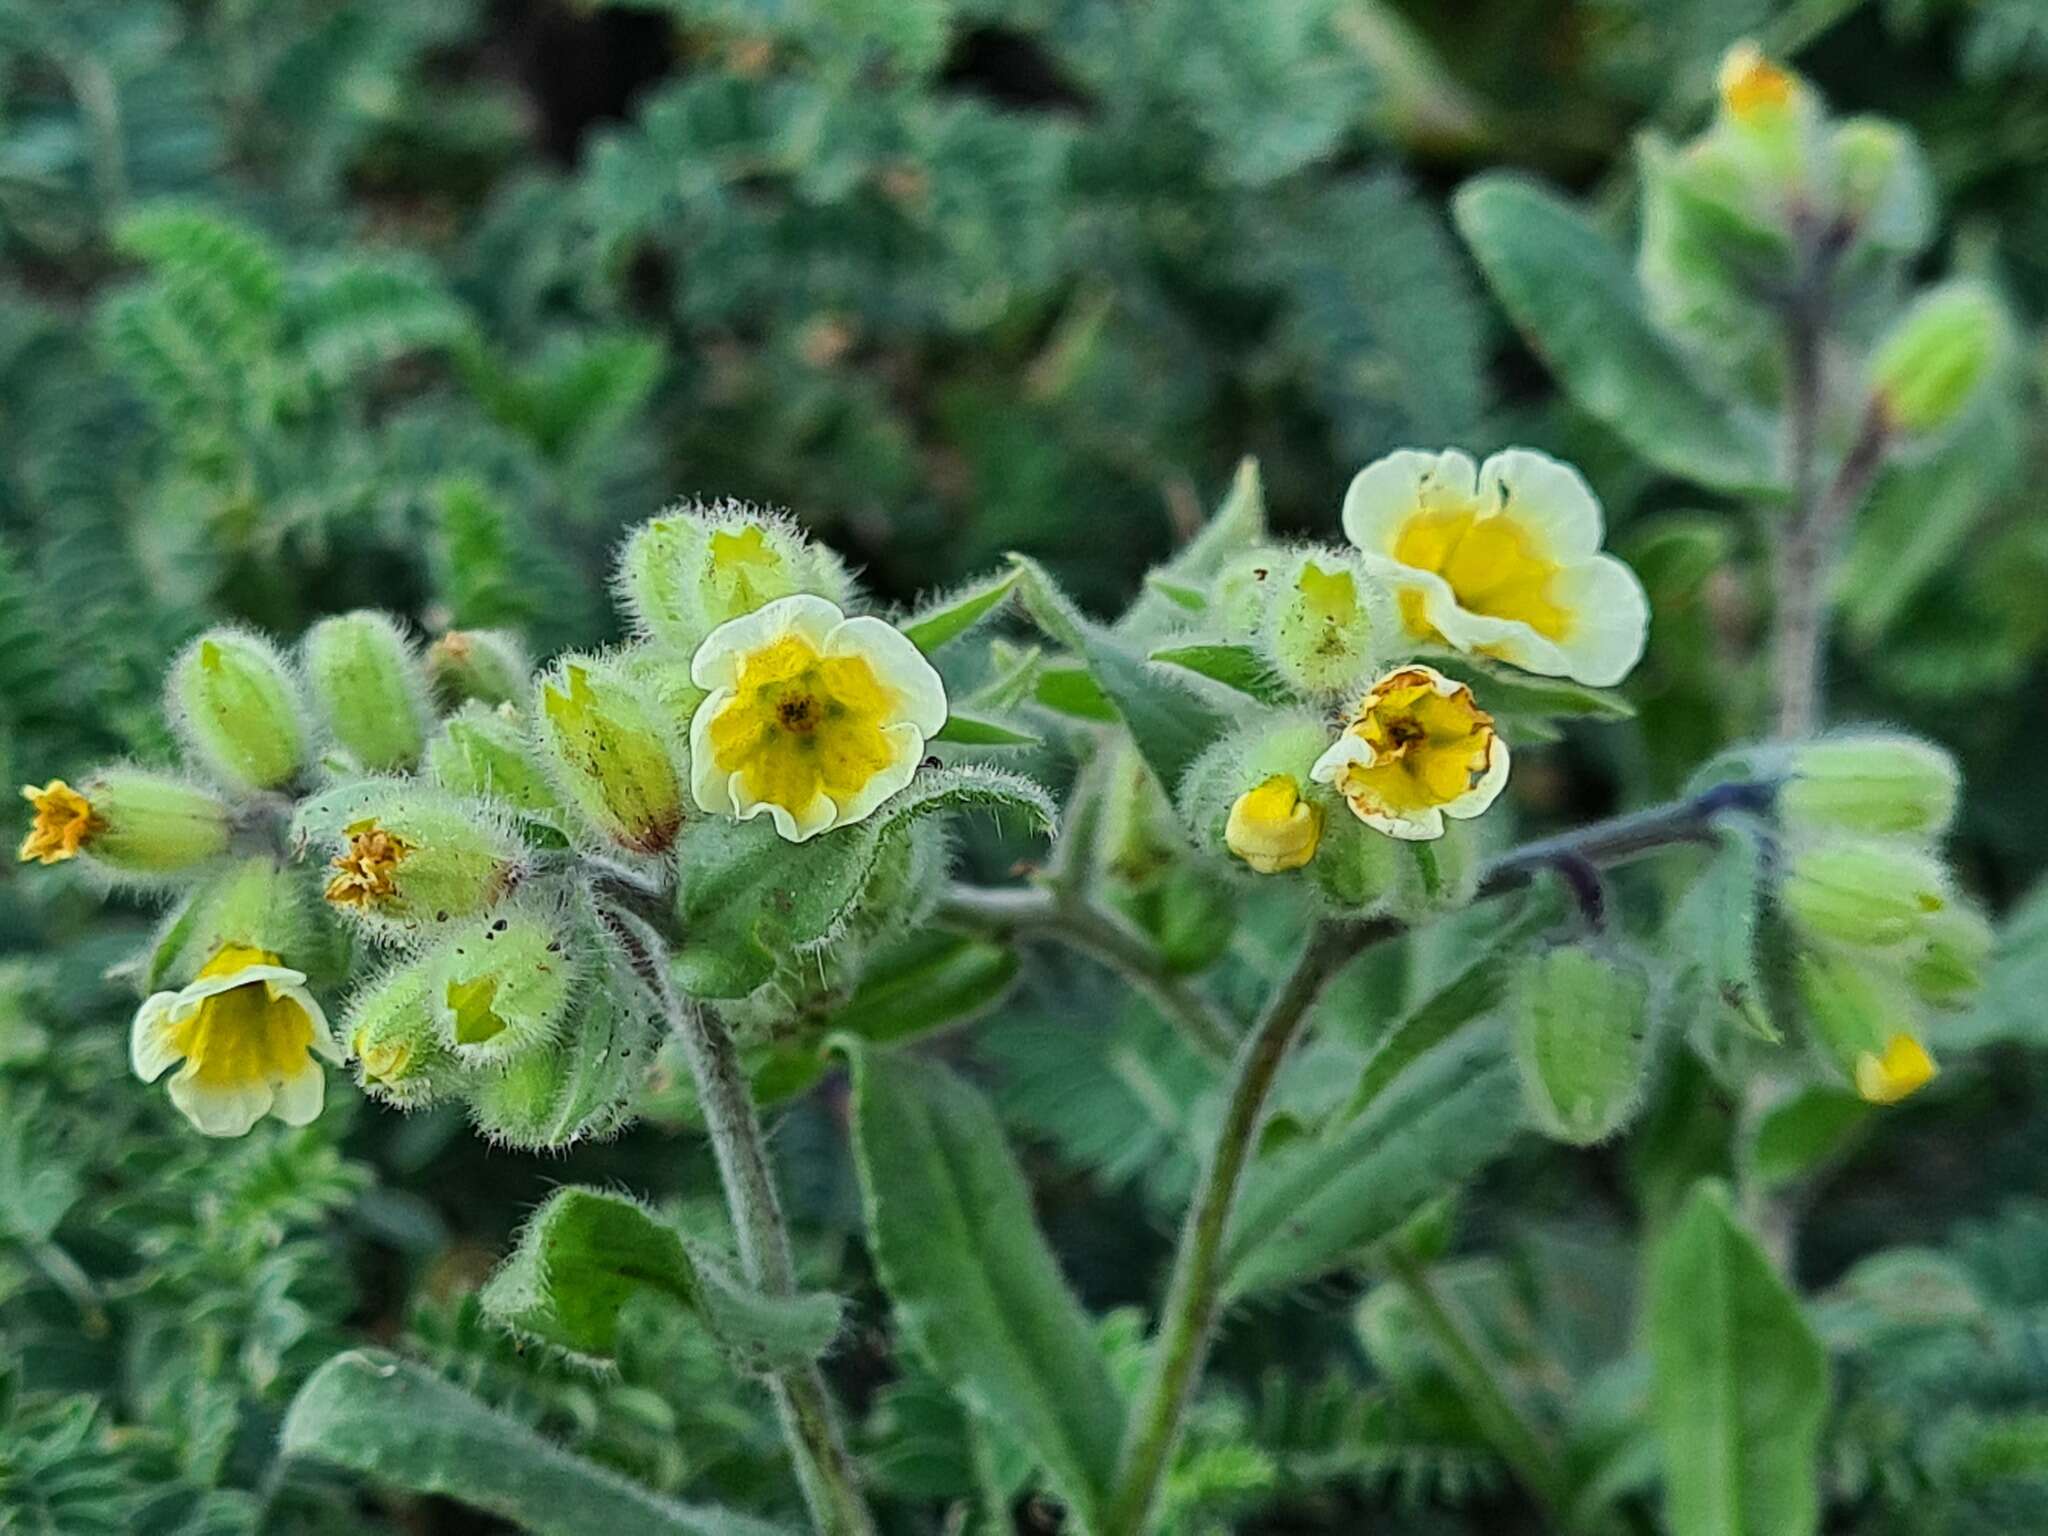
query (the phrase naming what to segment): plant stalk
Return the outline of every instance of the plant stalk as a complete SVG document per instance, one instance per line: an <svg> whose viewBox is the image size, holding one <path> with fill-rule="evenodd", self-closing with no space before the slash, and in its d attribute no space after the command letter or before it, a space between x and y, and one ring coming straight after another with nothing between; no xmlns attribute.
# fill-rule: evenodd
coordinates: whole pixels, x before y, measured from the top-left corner
<svg viewBox="0 0 2048 1536"><path fill-rule="evenodd" d="M637 967L658 996L666 1019L690 1067L735 1232L743 1274L765 1295L788 1296L797 1290L794 1258L761 1127L731 1033L714 1013L678 998L660 961L662 948L639 920L622 913L614 913ZM815 1364L773 1373L768 1382L813 1523L824 1536L875 1536L875 1527L824 1376Z"/></svg>

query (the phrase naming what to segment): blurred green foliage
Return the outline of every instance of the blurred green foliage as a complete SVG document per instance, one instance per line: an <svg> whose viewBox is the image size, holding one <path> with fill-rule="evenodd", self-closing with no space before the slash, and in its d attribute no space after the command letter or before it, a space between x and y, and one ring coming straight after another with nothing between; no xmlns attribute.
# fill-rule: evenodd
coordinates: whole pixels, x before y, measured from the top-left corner
<svg viewBox="0 0 2048 1536"><path fill-rule="evenodd" d="M1353 0L690 0L396 4L363 0L0 0L0 779L166 753L155 705L162 660L207 622L240 618L283 633L363 603L447 624L521 628L537 653L609 639L603 584L618 531L686 492L786 505L901 603L1018 550L1041 557L1086 605L1106 611L1195 526L1241 454L1258 454L1280 523L1327 534L1350 471L1392 446L1535 442L1586 464L1658 615L1632 727L1567 738L1517 769L1520 812L1535 823L1656 797L1752 723L1756 689L1739 667L1767 589L1738 507L1660 478L1560 396L1489 298L1445 211L1454 184L1482 167L1529 167L1582 193L1614 233L1633 222L1632 133L1697 126L1721 49L1746 33L1791 56L1842 106L1901 119L1925 142L1950 233L1931 265L1994 278L2019 307L2031 410L1882 481L1848 551L1833 710L1911 727L1953 750L1969 782L1958 856L1994 906L2016 905L2048 862L2048 798L2038 792L2048 681L2048 520L2040 517L2039 326L2048 308L2048 13L2028 0L1479 0L1444 7ZM488 1528L450 1505L389 1500L274 1454L283 1409L316 1364L346 1345L393 1342L508 1414L666 1494L784 1512L797 1507L768 1405L699 1333L651 1318L603 1378L523 1350L480 1322L471 1293L558 1166L483 1148L447 1113L399 1121L348 1096L313 1127L205 1144L127 1075L115 965L147 930L145 909L104 910L80 876L16 877L0 873L0 1530L38 1533L451 1532ZM1801 1263L1839 1380L1823 1465L1842 1531L1956 1533L2048 1527L2048 1095L2037 897L1969 1025L1984 1054L1812 1187ZM1374 1294L1336 1284L1233 1319L1167 1495L1177 1529L1447 1533L1537 1528L1451 1382ZM1086 971L1046 967L970 1050L1033 1173L1042 1223L1089 1304L1141 1302L1193 1175L1204 1068L1149 1010ZM1670 1170L1719 1171L1678 1085L1625 1153L1536 1152L1488 1175L1465 1213L1493 1250L1456 1279L1539 1408L1612 1457L1599 1477L1631 1497L1647 1486L1627 1325L1643 1277L1619 1215ZM860 1319L830 1367L854 1404L892 1531L939 1531L951 1506L1015 1494L1020 1531L1056 1528L982 1426ZM880 1317L835 1082L790 1109L775 1142L811 1275ZM580 1177L627 1181L718 1243L704 1158L661 1100L650 1127L581 1156ZM1348 977L1325 1049L1344 1060L1445 973L1458 922ZM1235 936L1225 981L1255 996L1285 939L1249 919ZM1137 1346L1113 1314L1102 1346L1115 1375ZM1281 1086L1314 1102L1313 1054ZM993 873L1014 849L968 848Z"/></svg>

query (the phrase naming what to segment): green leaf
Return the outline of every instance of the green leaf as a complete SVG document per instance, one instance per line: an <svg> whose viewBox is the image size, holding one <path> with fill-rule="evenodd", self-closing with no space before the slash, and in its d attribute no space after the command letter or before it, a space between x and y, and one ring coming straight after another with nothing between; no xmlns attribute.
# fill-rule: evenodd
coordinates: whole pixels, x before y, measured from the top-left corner
<svg viewBox="0 0 2048 1536"><path fill-rule="evenodd" d="M938 600L903 625L903 632L922 652L929 654L966 633L1000 606L1020 579L1020 573L1014 569L988 581Z"/></svg>
<svg viewBox="0 0 2048 1536"><path fill-rule="evenodd" d="M931 740L982 747L1033 746L1041 744L1042 738L987 720L955 712L949 713L946 723Z"/></svg>
<svg viewBox="0 0 2048 1536"><path fill-rule="evenodd" d="M1806 1087L1764 1112L1753 1131L1748 1164L1756 1179L1766 1186L1778 1186L1812 1172L1819 1164L1843 1151L1878 1110L1853 1093L1821 1084Z"/></svg>
<svg viewBox="0 0 2048 1536"><path fill-rule="evenodd" d="M1563 945L1529 958L1517 977L1512 1037L1522 1073L1526 1107L1545 1134L1577 1146L1607 1140L1625 1124L1641 1102L1646 1067L1650 992L1648 973L1634 960L1585 946Z"/></svg>
<svg viewBox="0 0 2048 1536"><path fill-rule="evenodd" d="M703 998L743 997L803 950L829 938L849 916L886 850L919 818L946 811L980 808L1021 811L1038 829L1051 832L1057 813L1048 795L1028 780L990 768L968 765L924 772L866 819L796 844L782 840L766 817L745 821L709 817L686 824L675 851L678 880L677 911L685 932L674 951L674 975L684 990Z"/></svg>
<svg viewBox="0 0 2048 1536"><path fill-rule="evenodd" d="M280 1431L280 1455L318 1460L352 1470L382 1485L446 1497L500 1517L537 1536L620 1536L624 1531L656 1536L792 1536L788 1529L749 1517L663 1499L595 1462L576 1457L431 1372L381 1350L339 1354L315 1371L292 1402Z"/></svg>
<svg viewBox="0 0 2048 1536"><path fill-rule="evenodd" d="M1752 1237L1736 1220L1723 1185L1704 1180L1652 1252L1648 1304L1650 1349L1654 1370L1653 1410L1663 1445L1667 1517L1676 1536L1809 1536L1818 1524L1819 1440L1829 1401L1826 1356L1795 1299Z"/></svg>
<svg viewBox="0 0 2048 1536"><path fill-rule="evenodd" d="M1182 645L1151 651L1149 660L1179 667L1229 687L1267 704L1287 703L1291 696L1285 685L1275 677L1270 666L1254 648L1246 645L1213 643Z"/></svg>
<svg viewBox="0 0 2048 1536"><path fill-rule="evenodd" d="M1654 465L1696 483L1741 494L1782 489L1771 440L1752 415L1708 392L1670 341L1652 326L1629 263L1612 244L1563 201L1527 180L1508 174L1489 174L1470 181L1453 197L1454 220L1508 313L1578 404Z"/></svg>
<svg viewBox="0 0 2048 1536"><path fill-rule="evenodd" d="M1094 723L1118 724L1121 718L1107 695L1084 666L1048 666L1039 671L1033 686L1033 698L1039 705L1068 717Z"/></svg>
<svg viewBox="0 0 2048 1536"><path fill-rule="evenodd" d="M752 1291L706 1255L694 1252L674 1229L627 1196L573 1185L555 1192L525 1225L512 1252L478 1294L485 1313L512 1332L591 1362L615 1358L621 1323L629 1304L646 1295L697 1316L745 1369L766 1370L814 1361L838 1333L842 1309L838 1298L819 1294L775 1298Z"/></svg>
<svg viewBox="0 0 2048 1536"><path fill-rule="evenodd" d="M926 1364L976 1411L1018 1436L1042 1463L1055 1492L1072 1507L1079 1528L1096 1531L1114 1476L1126 1411L1094 1340L1094 1326L1069 1289L1033 1219L1030 1191L1010 1156L994 1113L980 1095L934 1064L841 1037L852 1067L855 1154L875 1262L904 1332Z"/></svg>
<svg viewBox="0 0 2048 1536"><path fill-rule="evenodd" d="M1019 595L1031 617L1053 640L1082 657L1089 673L1124 722L1139 752L1163 786L1171 793L1195 758L1226 729L1227 721L1203 700L1148 668L1143 658L1077 612L1041 566L1021 555L1010 556L1020 575Z"/></svg>
<svg viewBox="0 0 2048 1536"><path fill-rule="evenodd" d="M1513 1068L1502 1053L1496 1030L1451 1041L1403 1072L1357 1117L1320 1143L1287 1145L1254 1167L1225 1241L1225 1294L1237 1298L1311 1279L1388 1236L1432 1198L1469 1177L1505 1149L1522 1124L1520 1096Z"/></svg>
<svg viewBox="0 0 2048 1536"><path fill-rule="evenodd" d="M2013 1041L2038 1046L2048 1043L2048 1010L2041 1006L2042 997L2048 997L2048 882L2043 882L2017 904L2000 925L1994 950L1986 969L1984 986L1971 1009L1943 1027L1941 1038L1968 1047L1999 1041Z"/></svg>

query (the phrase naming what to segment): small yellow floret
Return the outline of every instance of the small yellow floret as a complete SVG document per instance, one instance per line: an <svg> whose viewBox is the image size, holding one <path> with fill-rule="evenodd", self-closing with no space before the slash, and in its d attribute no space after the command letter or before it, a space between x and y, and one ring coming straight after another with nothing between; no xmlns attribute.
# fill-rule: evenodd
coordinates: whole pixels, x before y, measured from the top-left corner
<svg viewBox="0 0 2048 1536"><path fill-rule="evenodd" d="M1226 847L1257 873L1272 874L1302 867L1313 857L1319 844L1323 823L1321 809L1300 799L1298 783L1290 776L1279 773L1239 796L1228 814L1225 831Z"/></svg>
<svg viewBox="0 0 2048 1536"><path fill-rule="evenodd" d="M857 655L825 656L801 634L785 634L745 659L732 697L710 722L709 743L719 772L737 774L749 800L794 808L806 807L821 793L842 804L856 797L876 774L893 764L897 754L882 728L895 716L895 694L881 683L868 659Z"/></svg>
<svg viewBox="0 0 2048 1536"><path fill-rule="evenodd" d="M33 824L18 853L22 862L35 861L45 866L74 859L92 835L105 826L87 799L61 779L52 779L44 787L24 786L21 794L34 808Z"/></svg>
<svg viewBox="0 0 2048 1536"><path fill-rule="evenodd" d="M1717 81L1720 97L1725 110L1738 121L1752 121L1764 114L1781 111L1790 105L1798 88L1796 76L1769 60L1755 42L1743 41L1731 47L1722 60Z"/></svg>
<svg viewBox="0 0 2048 1536"><path fill-rule="evenodd" d="M1912 1035L1901 1032L1891 1036L1882 1054L1864 1051L1856 1060L1855 1079L1858 1093L1866 1101L1877 1104L1894 1104L1910 1096L1934 1077L1938 1068L1925 1047Z"/></svg>
<svg viewBox="0 0 2048 1536"><path fill-rule="evenodd" d="M395 891L394 875L398 866L412 850L409 844L372 821L357 823L345 829L351 841L346 851L331 861L336 872L325 889L325 900L338 905L349 905L368 910L388 900Z"/></svg>
<svg viewBox="0 0 2048 1536"><path fill-rule="evenodd" d="M1410 666L1384 675L1360 702L1335 746L1319 761L1315 776L1332 784L1362 820L1398 835L1441 835L1440 813L1475 814L1496 795L1506 748L1499 742L1492 717L1478 707L1469 688L1453 684L1429 667Z"/></svg>
<svg viewBox="0 0 2048 1536"><path fill-rule="evenodd" d="M359 1061L364 1078L382 1084L396 1084L406 1077L414 1052L410 1042L402 1040L376 1042L369 1039L367 1031L359 1030L352 1041L352 1052Z"/></svg>

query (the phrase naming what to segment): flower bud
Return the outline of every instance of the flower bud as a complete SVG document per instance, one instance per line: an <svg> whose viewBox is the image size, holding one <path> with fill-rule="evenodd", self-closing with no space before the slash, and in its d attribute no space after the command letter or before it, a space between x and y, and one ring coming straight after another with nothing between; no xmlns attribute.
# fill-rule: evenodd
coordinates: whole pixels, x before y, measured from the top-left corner
<svg viewBox="0 0 2048 1536"><path fill-rule="evenodd" d="M201 883L185 904L171 913L153 946L144 984L151 988L190 981L202 964L225 948L233 946L288 956L295 969L314 970L304 959L322 948L308 911L309 898L299 873L267 857L244 859L225 866L220 873Z"/></svg>
<svg viewBox="0 0 2048 1536"><path fill-rule="evenodd" d="M514 1147L538 1149L556 1146L552 1133L560 1118L559 1106L564 1096L565 1059L561 1047L545 1044L511 1061L503 1070L480 1074L473 1080L469 1095L472 1117L477 1130L493 1142Z"/></svg>
<svg viewBox="0 0 2048 1536"><path fill-rule="evenodd" d="M1643 1094L1649 1002L1649 982L1640 964L1585 948L1560 946L1531 958L1516 978L1512 1039L1525 1102L1538 1126L1551 1138L1587 1146L1615 1134L1633 1114Z"/></svg>
<svg viewBox="0 0 2048 1536"><path fill-rule="evenodd" d="M177 732L196 758L223 781L252 791L284 788L303 770L307 757L307 737L297 685L281 655L264 639L242 631L217 628L201 636L174 661L167 678L167 710Z"/></svg>
<svg viewBox="0 0 2048 1536"><path fill-rule="evenodd" d="M709 630L703 623L697 584L709 543L709 529L702 517L680 511L644 522L630 534L619 555L616 580L620 599L645 635L690 650Z"/></svg>
<svg viewBox="0 0 2048 1536"><path fill-rule="evenodd" d="M311 690L334 738L360 768L373 772L408 770L417 763L425 743L429 722L423 680L408 642L388 615L361 610L322 620L309 630L302 643L302 655Z"/></svg>
<svg viewBox="0 0 2048 1536"><path fill-rule="evenodd" d="M554 1038L565 1015L575 981L575 963L562 919L529 906L515 904L461 926L433 955L430 1003L441 1038L466 1065L503 1065Z"/></svg>
<svg viewBox="0 0 2048 1536"><path fill-rule="evenodd" d="M1233 804L1226 822L1224 837L1227 848L1257 873L1272 874L1302 867L1314 856L1321 837L1324 814L1317 806L1301 799L1301 784L1291 776L1277 773L1240 795Z"/></svg>
<svg viewBox="0 0 2048 1536"><path fill-rule="evenodd" d="M1921 250L1933 231L1934 203L1930 174L1920 147L1912 135L1893 122L1874 118L1853 118L1836 124L1830 139L1836 183L1835 205L1839 216L1853 231L1851 250L1866 249L1903 257Z"/></svg>
<svg viewBox="0 0 2048 1536"><path fill-rule="evenodd" d="M1357 689L1373 668L1375 634L1393 633L1391 614L1374 612L1385 605L1381 587L1366 575L1359 563L1333 551L1320 551L1300 556L1276 574L1264 630L1268 651L1279 676L1304 694L1331 694Z"/></svg>
<svg viewBox="0 0 2048 1536"><path fill-rule="evenodd" d="M1939 836L1953 819L1960 782L1954 760L1941 747L1909 736L1875 733L1827 737L1799 746L1792 757L1790 776L1778 792L1778 808L1787 825L1798 830L1923 837Z"/></svg>
<svg viewBox="0 0 2048 1536"><path fill-rule="evenodd" d="M508 704L492 709L474 701L443 722L426 751L427 776L453 793L501 803L527 815L543 816L559 808L560 800L537 760L516 710Z"/></svg>
<svg viewBox="0 0 2048 1536"><path fill-rule="evenodd" d="M1910 436L1936 432L1959 417L1994 371L2007 347L2007 325L1997 298L1981 284L1959 280L1946 283L1921 294L1878 343L1870 368L1873 405L1890 427Z"/></svg>
<svg viewBox="0 0 2048 1536"><path fill-rule="evenodd" d="M429 646L424 663L436 697L450 709L472 699L492 706L524 699L530 683L530 669L523 646L515 635L502 630L449 630Z"/></svg>
<svg viewBox="0 0 2048 1536"><path fill-rule="evenodd" d="M1830 951L1811 951L1798 956L1799 989L1818 1036L1867 1102L1889 1105L1905 1098L1935 1076L1935 1063L1919 1039L1919 1014L1904 986L1885 969L1848 954Z"/></svg>
<svg viewBox="0 0 2048 1536"><path fill-rule="evenodd" d="M851 583L833 555L806 543L788 518L731 502L712 507L692 505L659 517L635 531L621 551L617 580L620 596L644 636L689 651L716 627L783 597L806 591L845 605Z"/></svg>
<svg viewBox="0 0 2048 1536"><path fill-rule="evenodd" d="M1919 935L1929 915L1941 912L1949 903L1947 875L1939 862L1918 849L1890 842L1826 842L1796 854L1780 895L1786 913L1807 934L1855 948L1888 948Z"/></svg>
<svg viewBox="0 0 2048 1536"><path fill-rule="evenodd" d="M427 1107L460 1088L465 1074L454 1053L444 1044L429 1003L432 980L430 962L414 960L364 984L351 999L341 1036L356 1064L358 1085L372 1097L407 1111Z"/></svg>
<svg viewBox="0 0 2048 1536"><path fill-rule="evenodd" d="M568 657L544 675L538 687L535 713L536 733L546 767L565 797L596 827L625 848L641 854L658 854L673 844L684 816L683 781L677 770L675 744L656 710L616 666L593 657Z"/></svg>
<svg viewBox="0 0 2048 1536"><path fill-rule="evenodd" d="M126 767L111 767L94 772L76 788L54 779L41 788L25 786L22 793L34 808L33 825L20 850L20 860L52 865L83 853L113 874L146 877L180 873L226 854L230 842L230 814L226 805L210 791L177 778Z"/></svg>
<svg viewBox="0 0 2048 1536"><path fill-rule="evenodd" d="M295 827L300 844L320 843L334 850L324 897L332 907L396 938L466 918L490 908L513 889L525 875L524 849L516 835L488 806L412 781L368 781L323 795L302 805Z"/></svg>
<svg viewBox="0 0 2048 1536"><path fill-rule="evenodd" d="M1982 986L1985 967L1994 947L1995 935L1992 926L1979 911L1955 902L1943 910L1928 916L1921 925L1921 947L1907 966L1907 978L1921 998L1932 1006L1946 1008L1962 1005Z"/></svg>
<svg viewBox="0 0 2048 1536"><path fill-rule="evenodd" d="M1788 193L1803 181L1815 149L1813 139L1821 113L1819 101L1800 77L1766 57L1754 43L1742 42L1731 47L1723 57L1717 79L1720 108L1714 131L1751 169L1762 182Z"/></svg>
<svg viewBox="0 0 2048 1536"><path fill-rule="evenodd" d="M1264 624L1278 572L1287 565L1287 553L1274 546L1261 546L1239 555L1224 566L1216 579L1211 597L1210 610L1230 636L1249 636L1259 631Z"/></svg>

